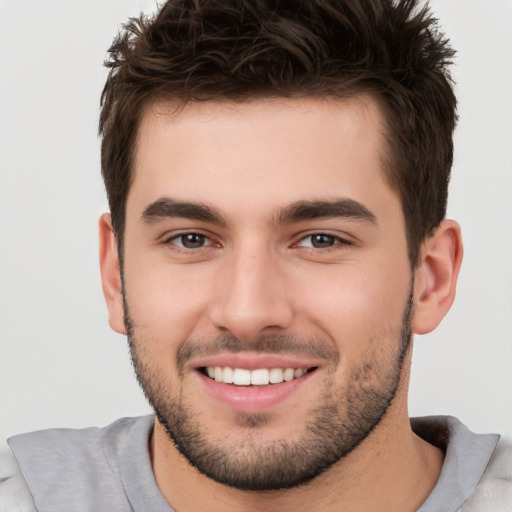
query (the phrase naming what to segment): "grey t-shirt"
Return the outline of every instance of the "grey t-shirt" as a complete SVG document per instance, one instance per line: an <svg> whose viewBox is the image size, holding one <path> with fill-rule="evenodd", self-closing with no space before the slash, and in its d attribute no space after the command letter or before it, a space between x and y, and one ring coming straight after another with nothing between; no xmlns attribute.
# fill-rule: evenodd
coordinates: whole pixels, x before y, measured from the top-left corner
<svg viewBox="0 0 512 512"><path fill-rule="evenodd" d="M153 417L146 416L138 418L123 418L104 428L72 429L54 429L15 436L9 440L9 444L17 459L24 478L33 495L38 512L93 512L111 511L122 512L173 512L157 486L152 470L149 452L149 442L153 425ZM436 487L418 512L456 512L469 499L480 481L499 440L499 436L495 434L475 435L456 419L451 417L426 417L411 420L414 431L421 437L444 450L446 454L444 465Z"/></svg>

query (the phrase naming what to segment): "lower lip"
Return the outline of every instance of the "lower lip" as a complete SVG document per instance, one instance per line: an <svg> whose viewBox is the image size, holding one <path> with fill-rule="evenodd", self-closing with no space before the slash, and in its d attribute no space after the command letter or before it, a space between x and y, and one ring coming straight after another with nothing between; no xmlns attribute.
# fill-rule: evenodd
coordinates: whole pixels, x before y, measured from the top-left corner
<svg viewBox="0 0 512 512"><path fill-rule="evenodd" d="M230 384L220 383L206 376L199 372L197 372L203 383L208 393L216 400L229 406L232 410L250 413L262 412L284 401L297 392L300 387L308 381L316 374L318 370L314 370L305 374L299 378L294 380L277 384L271 384L264 386L238 386Z"/></svg>

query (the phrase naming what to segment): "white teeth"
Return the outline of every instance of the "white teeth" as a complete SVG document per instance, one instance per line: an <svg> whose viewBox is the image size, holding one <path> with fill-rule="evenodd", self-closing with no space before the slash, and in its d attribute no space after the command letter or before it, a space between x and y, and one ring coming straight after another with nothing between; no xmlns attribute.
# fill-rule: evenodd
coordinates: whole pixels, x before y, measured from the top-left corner
<svg viewBox="0 0 512 512"><path fill-rule="evenodd" d="M269 379L270 383L274 384L283 382L283 370L279 368L274 368L270 370L270 372Z"/></svg>
<svg viewBox="0 0 512 512"><path fill-rule="evenodd" d="M218 382L223 382L223 369L220 367L215 367L214 370L214 379Z"/></svg>
<svg viewBox="0 0 512 512"><path fill-rule="evenodd" d="M240 368L236 368L215 366L206 368L206 374L217 382L221 382L227 384L234 384L240 386L248 386L252 385L259 386L264 386L269 384L278 384L284 381L287 382L302 376L307 372L307 368L301 368L297 369L291 368L278 368L249 370Z"/></svg>
<svg viewBox="0 0 512 512"><path fill-rule="evenodd" d="M259 369L251 372L251 384L254 385L268 385L269 381L269 370L267 369Z"/></svg>
<svg viewBox="0 0 512 512"><path fill-rule="evenodd" d="M287 368L283 373L283 377L284 381L288 381L286 382L293 380L295 376L295 372L293 368Z"/></svg>
<svg viewBox="0 0 512 512"><path fill-rule="evenodd" d="M234 370L233 379L233 383L236 385L245 385L247 386L251 384L251 371L249 370L237 368L235 369Z"/></svg>
<svg viewBox="0 0 512 512"><path fill-rule="evenodd" d="M224 367L223 372L223 382L229 384L233 383L233 379L234 371L231 367Z"/></svg>

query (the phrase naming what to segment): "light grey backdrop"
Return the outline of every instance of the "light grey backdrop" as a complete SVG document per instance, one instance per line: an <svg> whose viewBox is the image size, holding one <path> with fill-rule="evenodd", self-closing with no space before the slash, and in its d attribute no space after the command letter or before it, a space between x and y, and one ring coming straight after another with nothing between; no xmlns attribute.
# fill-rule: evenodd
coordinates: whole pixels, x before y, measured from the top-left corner
<svg viewBox="0 0 512 512"><path fill-rule="evenodd" d="M125 339L109 331L97 264L97 216L107 208L99 171L99 143L96 136L99 96L106 74L101 64L119 23L142 10L152 10L154 2L131 0L0 0L0 442L13 433L54 426L85 426L105 424L120 416L141 414L149 411L131 373ZM455 71L460 108L449 215L462 223L466 251L456 304L440 328L433 334L416 338L410 405L412 415L447 413L457 415L477 431L512 429L512 0L435 0L432 6L459 52Z"/></svg>

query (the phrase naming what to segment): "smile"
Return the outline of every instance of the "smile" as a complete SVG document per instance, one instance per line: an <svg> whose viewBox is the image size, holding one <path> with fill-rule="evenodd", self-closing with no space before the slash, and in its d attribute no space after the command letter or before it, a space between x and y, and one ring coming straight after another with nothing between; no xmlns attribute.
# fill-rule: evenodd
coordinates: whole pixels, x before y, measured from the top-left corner
<svg viewBox="0 0 512 512"><path fill-rule="evenodd" d="M242 368L238 368L215 366L209 366L202 369L204 374L217 382L227 384L233 384L239 386L266 386L270 384L279 384L283 382L288 382L301 377L309 371L316 369L314 368L263 368L252 370Z"/></svg>
<svg viewBox="0 0 512 512"><path fill-rule="evenodd" d="M277 406L302 395L298 394L304 386L310 387L312 382L317 382L322 375L321 366L312 361L300 361L296 358L282 355L262 354L221 354L198 361L193 367L205 392L213 399L215 404L224 404L229 410L247 413L256 413L268 411Z"/></svg>

